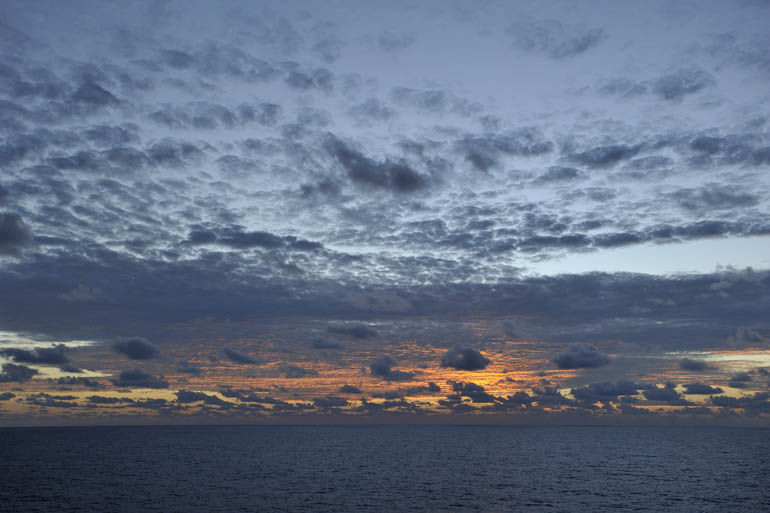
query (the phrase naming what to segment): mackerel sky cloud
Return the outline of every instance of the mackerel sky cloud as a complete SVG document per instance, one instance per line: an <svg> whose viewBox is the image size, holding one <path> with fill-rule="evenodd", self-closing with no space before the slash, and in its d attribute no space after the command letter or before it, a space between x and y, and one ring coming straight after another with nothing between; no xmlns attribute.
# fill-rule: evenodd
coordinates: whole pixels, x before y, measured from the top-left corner
<svg viewBox="0 0 770 513"><path fill-rule="evenodd" d="M533 4L498 2L311 3L195 2L5 2L0 28L0 328L1 394L19 385L30 393L55 393L61 379L99 380L101 397L133 390L132 402L76 398L74 407L48 414L66 416L81 407L97 420L101 409L135 415L348 415L499 412L528 409L598 413L570 390L588 387L582 396L615 404L622 395L651 406L705 404L716 417L723 408L769 412L765 368L770 366L770 107L769 6L763 2L552 2ZM0 403L0 411L19 421L47 415L20 396ZM595 384L626 383L622 393L595 394ZM708 402L718 388L729 400Z"/></svg>

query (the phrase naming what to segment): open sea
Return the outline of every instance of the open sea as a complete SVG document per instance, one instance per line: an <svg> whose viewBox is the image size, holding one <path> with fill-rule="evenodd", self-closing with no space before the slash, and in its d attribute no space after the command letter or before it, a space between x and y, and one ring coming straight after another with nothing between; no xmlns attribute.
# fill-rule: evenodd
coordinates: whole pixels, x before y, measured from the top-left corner
<svg viewBox="0 0 770 513"><path fill-rule="evenodd" d="M0 428L0 510L11 512L306 512L441 512L452 511L501 512L523 511L584 512L607 511L755 512L770 511L770 429L697 428L408 426L344 427L176 426L172 427Z"/></svg>

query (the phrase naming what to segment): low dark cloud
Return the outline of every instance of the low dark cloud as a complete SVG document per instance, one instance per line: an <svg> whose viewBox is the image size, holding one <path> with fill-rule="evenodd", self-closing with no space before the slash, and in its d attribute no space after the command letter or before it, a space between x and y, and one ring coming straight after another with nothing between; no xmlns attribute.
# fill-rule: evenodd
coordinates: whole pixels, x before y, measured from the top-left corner
<svg viewBox="0 0 770 513"><path fill-rule="evenodd" d="M672 404L679 404L683 402L681 395L676 390L674 384L669 383L662 387L653 387L645 389L642 393L647 400L651 401L664 402Z"/></svg>
<svg viewBox="0 0 770 513"><path fill-rule="evenodd" d="M296 251L315 251L323 248L321 243L298 238L294 236L280 236L264 231L244 231L239 227L227 227L229 228L206 229L196 229L191 231L184 243L193 246L201 245L216 244L238 249L260 248L265 249L282 249Z"/></svg>
<svg viewBox="0 0 770 513"><path fill-rule="evenodd" d="M386 160L379 162L354 149L334 136L329 136L325 146L327 150L345 170L349 178L355 183L365 186L387 189L397 193L409 193L428 187L428 178L419 173L403 160Z"/></svg>
<svg viewBox="0 0 770 513"><path fill-rule="evenodd" d="M307 369L299 366L287 364L282 364L278 366L279 371L286 377L295 379L309 377L318 376L318 371L311 369Z"/></svg>
<svg viewBox="0 0 770 513"><path fill-rule="evenodd" d="M65 345L61 344L56 344L49 348L41 348L30 350L12 348L0 350L0 355L12 358L15 362L48 365L62 365L68 363L69 360L66 354L67 349Z"/></svg>
<svg viewBox="0 0 770 513"><path fill-rule="evenodd" d="M473 371L477 370L481 370L485 368L492 362L476 349L459 346L455 346L444 354L441 358L440 363L441 367L450 367L459 370Z"/></svg>
<svg viewBox="0 0 770 513"><path fill-rule="evenodd" d="M696 360L688 358L684 358L679 361L679 367L684 370L696 372L705 371L714 368L708 364L704 361L700 360Z"/></svg>
<svg viewBox="0 0 770 513"><path fill-rule="evenodd" d="M330 341L322 338L318 338L313 340L311 344L314 349L329 350L335 350L340 349L343 347L340 343Z"/></svg>
<svg viewBox="0 0 770 513"><path fill-rule="evenodd" d="M66 376L57 379L57 384L69 386L76 385L84 386L90 388L101 388L102 384L97 380L91 378Z"/></svg>
<svg viewBox="0 0 770 513"><path fill-rule="evenodd" d="M39 373L37 370L23 365L19 365L10 363L7 363L2 365L2 373L0 373L0 382L23 382L27 381Z"/></svg>
<svg viewBox="0 0 770 513"><path fill-rule="evenodd" d="M598 45L606 36L604 29L598 27L594 28L588 28L565 24L555 20L533 20L529 19L515 24L506 29L506 34L513 38L513 44L519 49L543 54L553 59L563 59L577 56Z"/></svg>
<svg viewBox="0 0 770 513"><path fill-rule="evenodd" d="M168 388L169 383L161 377L155 377L139 369L134 369L130 370L126 370L121 372L117 379L113 379L111 380L114 385L118 387L135 388L153 388L155 389Z"/></svg>
<svg viewBox="0 0 770 513"><path fill-rule="evenodd" d="M610 363L610 358L606 355L600 352L598 348L592 344L580 343L573 343L568 346L567 351L557 354L552 361L561 369L595 368L604 366Z"/></svg>
<svg viewBox="0 0 770 513"><path fill-rule="evenodd" d="M571 393L574 398L580 401L591 402L615 400L620 396L631 395L637 394L638 390L645 387L632 382L620 380L614 383L610 382L604 382L594 383L581 387L571 389Z"/></svg>
<svg viewBox="0 0 770 513"><path fill-rule="evenodd" d="M256 359L242 352L227 347L222 349L228 359L229 359L233 362L243 364L248 364L255 365L259 363Z"/></svg>
<svg viewBox="0 0 770 513"><path fill-rule="evenodd" d="M359 339L365 339L377 337L379 335L377 331L370 327L364 324L353 324L351 325L333 325L328 327L327 331L331 333L339 334Z"/></svg>
<svg viewBox="0 0 770 513"><path fill-rule="evenodd" d="M369 367L371 375L376 376L389 381L406 381L410 380L414 377L414 373L402 371L393 368L398 365L395 359L389 356L384 356L376 359L370 363Z"/></svg>
<svg viewBox="0 0 770 513"><path fill-rule="evenodd" d="M685 389L685 393L690 394L699 394L710 395L723 393L723 390L721 388L712 386L701 382L693 382L695 383L684 384L683 386Z"/></svg>
<svg viewBox="0 0 770 513"><path fill-rule="evenodd" d="M661 98L668 101L681 101L684 97L695 93L715 84L715 80L713 76L702 69L691 68L689 69L682 69L672 73L662 76L652 83L652 92Z"/></svg>
<svg viewBox="0 0 770 513"><path fill-rule="evenodd" d="M8 255L19 256L24 248L32 244L33 238L31 231L27 224L22 220L21 216L11 213L0 213L0 255Z"/></svg>
<svg viewBox="0 0 770 513"><path fill-rule="evenodd" d="M214 395L207 394L202 392L189 391L182 389L175 392L177 398L176 401L181 404L186 404L200 402L207 405L225 406L229 406L232 404Z"/></svg>
<svg viewBox="0 0 770 513"><path fill-rule="evenodd" d="M735 388L745 388L754 380L752 376L746 372L742 372L734 375L730 379L728 383L729 386Z"/></svg>
<svg viewBox="0 0 770 513"><path fill-rule="evenodd" d="M359 388L352 385L344 385L339 388L338 392L340 393L347 394L362 394L363 392Z"/></svg>
<svg viewBox="0 0 770 513"><path fill-rule="evenodd" d="M161 353L157 346L145 339L140 337L134 337L118 342L113 345L113 349L131 359L136 360L148 360L156 357Z"/></svg>
<svg viewBox="0 0 770 513"><path fill-rule="evenodd" d="M0 393L0 401L6 401L16 397L17 396L13 393L9 392L4 392L6 393Z"/></svg>
<svg viewBox="0 0 770 513"><path fill-rule="evenodd" d="M349 404L347 400L343 398L335 396L330 396L315 398L313 400L313 404L319 408L325 409L330 408L343 407Z"/></svg>

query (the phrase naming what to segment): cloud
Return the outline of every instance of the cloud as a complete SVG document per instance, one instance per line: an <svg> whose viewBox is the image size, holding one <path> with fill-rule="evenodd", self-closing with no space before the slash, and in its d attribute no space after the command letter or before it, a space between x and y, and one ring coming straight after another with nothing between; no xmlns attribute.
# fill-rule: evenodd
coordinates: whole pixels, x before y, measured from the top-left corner
<svg viewBox="0 0 770 513"><path fill-rule="evenodd" d="M468 383L458 382L456 383L452 383L452 390L461 396L468 397L472 400L473 403L493 403L498 399L486 392L484 386L473 383Z"/></svg>
<svg viewBox="0 0 770 513"><path fill-rule="evenodd" d="M56 344L49 348L40 348L32 350L28 350L13 348L0 350L0 355L6 356L11 358L15 361L21 363L25 363L59 365L67 364L69 360L66 354L67 347L63 344Z"/></svg>
<svg viewBox="0 0 770 513"><path fill-rule="evenodd" d="M709 370L714 368L702 360L695 360L688 358L684 358L679 361L679 367L684 370L692 371L697 372Z"/></svg>
<svg viewBox="0 0 770 513"><path fill-rule="evenodd" d="M746 388L748 383L753 382L753 377L749 374L744 372L742 373L738 373L731 377L728 383L729 386L735 388Z"/></svg>
<svg viewBox="0 0 770 513"><path fill-rule="evenodd" d="M111 380L114 385L118 387L135 388L153 388L157 389L164 388L168 388L169 383L161 377L155 377L139 369L123 370L117 379L113 379Z"/></svg>
<svg viewBox="0 0 770 513"><path fill-rule="evenodd" d="M0 401L6 401L16 397L17 396L13 393L9 392L3 392L5 393L0 393Z"/></svg>
<svg viewBox="0 0 770 513"><path fill-rule="evenodd" d="M251 357L246 354L236 350L227 347L222 350L228 358L232 361L236 363L247 364L258 364L257 360Z"/></svg>
<svg viewBox="0 0 770 513"><path fill-rule="evenodd" d="M354 324L352 325L334 325L327 327L327 332L339 334L359 339L365 339L377 337L379 335L377 331L364 324Z"/></svg>
<svg viewBox="0 0 770 513"><path fill-rule="evenodd" d="M340 393L347 394L363 394L363 392L357 387L350 385L344 385L339 388L338 392Z"/></svg>
<svg viewBox="0 0 770 513"><path fill-rule="evenodd" d="M137 360L148 360L156 357L160 354L160 350L156 346L145 339L140 337L133 337L119 342L113 345L114 350L126 356L130 359Z"/></svg>
<svg viewBox="0 0 770 513"><path fill-rule="evenodd" d="M609 382L602 382L590 384L586 386L577 388L571 388L571 395L580 401L592 402L602 401L615 400L622 395L635 395L642 386L632 382L620 380L615 383Z"/></svg>
<svg viewBox="0 0 770 513"><path fill-rule="evenodd" d="M19 215L11 213L0 213L0 255L6 255L19 256L22 249L32 244L33 238L29 227L23 221Z"/></svg>
<svg viewBox="0 0 770 513"><path fill-rule="evenodd" d="M693 382L695 383L684 384L683 386L685 389L685 393L690 394L701 394L710 395L723 393L722 389L718 387L714 387L710 385L700 382Z"/></svg>
<svg viewBox="0 0 770 513"><path fill-rule="evenodd" d="M459 370L473 371L477 370L481 370L485 368L492 362L477 350L460 346L456 346L448 351L441 357L440 363L441 367L450 367Z"/></svg>
<svg viewBox="0 0 770 513"><path fill-rule="evenodd" d="M397 193L410 193L428 187L428 179L403 161L386 159L380 163L355 150L334 136L330 136L325 144L327 150L347 172L349 178L355 183L365 186L390 190Z"/></svg>
<svg viewBox="0 0 770 513"><path fill-rule="evenodd" d="M610 363L610 358L606 355L600 352L598 348L592 344L580 343L573 343L568 346L567 351L557 354L552 361L561 369L595 368L604 366Z"/></svg>
<svg viewBox="0 0 770 513"><path fill-rule="evenodd" d="M566 25L554 20L533 20L529 19L510 26L506 31L507 35L512 36L514 45L523 50L544 54L553 59L563 59L577 56L598 45L606 36L603 28L585 28L574 25Z"/></svg>
<svg viewBox="0 0 770 513"><path fill-rule="evenodd" d="M335 396L330 396L315 398L313 400L313 404L318 407L323 409L330 408L347 406L349 404L347 400L343 398Z"/></svg>
<svg viewBox="0 0 770 513"><path fill-rule="evenodd" d="M318 371L311 369L307 369L299 366L287 364L282 364L278 366L281 373L287 378L295 378L293 379L309 377L318 376Z"/></svg>
<svg viewBox="0 0 770 513"><path fill-rule="evenodd" d="M37 370L23 365L19 365L10 363L2 364L2 373L0 373L0 382L23 382L27 381L39 373Z"/></svg>
<svg viewBox="0 0 770 513"><path fill-rule="evenodd" d="M681 404L683 400L680 394L675 390L675 386L671 383L667 383L665 387L654 387L645 389L642 393L647 400L661 402Z"/></svg>
<svg viewBox="0 0 770 513"><path fill-rule="evenodd" d="M393 368L398 365L395 359L389 356L382 356L372 361L369 366L371 375L376 376L389 381L406 381L410 380L414 377L414 373L397 370Z"/></svg>
<svg viewBox="0 0 770 513"><path fill-rule="evenodd" d="M652 92L665 100L677 102L682 100L685 96L693 94L715 84L715 80L713 76L704 70L693 68L679 70L661 77L652 83Z"/></svg>
<svg viewBox="0 0 770 513"><path fill-rule="evenodd" d="M319 349L323 350L328 349L332 349L334 350L342 348L342 345L338 343L329 341L325 339L319 338L312 341L312 347L315 349Z"/></svg>
<svg viewBox="0 0 770 513"><path fill-rule="evenodd" d="M227 407L231 406L231 403L225 401L214 395L210 395L202 392L189 391L181 389L174 393L177 398L177 402L181 404L185 404L199 402L209 405L225 406Z"/></svg>

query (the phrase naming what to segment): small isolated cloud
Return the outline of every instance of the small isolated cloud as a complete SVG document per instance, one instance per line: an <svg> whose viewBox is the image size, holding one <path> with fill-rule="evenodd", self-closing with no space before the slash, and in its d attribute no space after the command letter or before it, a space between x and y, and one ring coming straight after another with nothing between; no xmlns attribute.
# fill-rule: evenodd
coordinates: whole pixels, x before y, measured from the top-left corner
<svg viewBox="0 0 770 513"><path fill-rule="evenodd" d="M370 363L369 368L372 375L380 377L389 381L407 381L414 377L414 373L401 371L393 369L397 366L396 360L389 356L384 356L378 358Z"/></svg>
<svg viewBox="0 0 770 513"><path fill-rule="evenodd" d="M138 369L128 370L122 371L117 379L111 380L115 386L131 388L152 388L159 389L168 387L168 382L160 377L155 377Z"/></svg>
<svg viewBox="0 0 770 513"><path fill-rule="evenodd" d="M0 373L0 382L24 382L30 379L38 373L37 370L23 365L19 365L10 363L7 363L2 365L2 373Z"/></svg>
<svg viewBox="0 0 770 513"><path fill-rule="evenodd" d="M679 361L679 367L683 370L691 371L696 372L705 371L713 368L705 362L700 360L696 360L688 358L684 358Z"/></svg>
<svg viewBox="0 0 770 513"><path fill-rule="evenodd" d="M360 394L364 393L357 387L350 385L344 385L339 388L338 392L340 393L347 394Z"/></svg>
<svg viewBox="0 0 770 513"><path fill-rule="evenodd" d="M247 364L257 364L257 360L244 353L240 352L231 348L224 348L223 351L228 358L232 361L236 363Z"/></svg>
<svg viewBox="0 0 770 513"><path fill-rule="evenodd" d="M307 369L299 366L287 364L281 364L279 367L280 372L287 378L303 378L307 377L318 376L318 371L311 369Z"/></svg>
<svg viewBox="0 0 770 513"><path fill-rule="evenodd" d="M441 367L450 367L459 370L471 371L484 369L491 363L489 359L484 356L477 350L470 348L464 348L460 346L456 346L444 354L441 358L440 363Z"/></svg>
<svg viewBox="0 0 770 513"><path fill-rule="evenodd" d="M119 342L113 345L113 349L133 360L149 360L159 355L160 353L159 348L144 338L138 337L134 337Z"/></svg>
<svg viewBox="0 0 770 513"><path fill-rule="evenodd" d="M557 354L552 361L561 369L595 368L604 366L610 363L611 359L605 354L601 353L597 347L591 344L581 343L573 343L568 346L567 351Z"/></svg>

